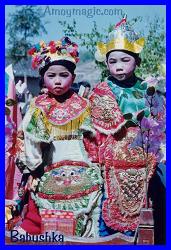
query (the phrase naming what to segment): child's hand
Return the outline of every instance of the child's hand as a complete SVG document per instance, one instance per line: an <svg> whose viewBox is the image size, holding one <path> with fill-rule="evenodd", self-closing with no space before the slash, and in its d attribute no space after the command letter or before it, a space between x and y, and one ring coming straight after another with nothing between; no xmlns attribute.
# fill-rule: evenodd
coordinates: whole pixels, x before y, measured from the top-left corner
<svg viewBox="0 0 171 250"><path fill-rule="evenodd" d="M28 190L30 190L35 191L38 185L39 181L39 179L38 178L34 179L33 176L29 176L28 182L27 185Z"/></svg>
<svg viewBox="0 0 171 250"><path fill-rule="evenodd" d="M5 223L6 223L13 218L13 213L16 209L17 202L12 200L7 200L6 198L5 203Z"/></svg>
<svg viewBox="0 0 171 250"><path fill-rule="evenodd" d="M31 187L31 190L36 191L37 186L38 186L39 181L38 177L37 179L33 179Z"/></svg>

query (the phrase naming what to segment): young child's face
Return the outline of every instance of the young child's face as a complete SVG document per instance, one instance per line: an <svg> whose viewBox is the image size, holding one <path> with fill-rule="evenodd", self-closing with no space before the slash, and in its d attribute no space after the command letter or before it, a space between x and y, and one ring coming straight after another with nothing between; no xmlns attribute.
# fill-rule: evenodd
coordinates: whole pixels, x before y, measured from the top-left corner
<svg viewBox="0 0 171 250"><path fill-rule="evenodd" d="M136 67L136 62L134 57L124 52L120 51L112 51L109 55L107 62L107 66L109 70L111 75L115 78L120 81L125 80L130 77L133 73Z"/></svg>
<svg viewBox="0 0 171 250"><path fill-rule="evenodd" d="M49 92L57 96L59 96L65 94L70 88L75 78L75 76L71 74L68 70L68 69L61 65L53 65L48 68L44 75L44 83Z"/></svg>

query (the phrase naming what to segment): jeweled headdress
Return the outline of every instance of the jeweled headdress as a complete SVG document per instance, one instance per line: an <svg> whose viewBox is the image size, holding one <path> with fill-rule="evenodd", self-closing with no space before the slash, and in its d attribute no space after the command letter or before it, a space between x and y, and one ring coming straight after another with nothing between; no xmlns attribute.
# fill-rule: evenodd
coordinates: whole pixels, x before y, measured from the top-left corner
<svg viewBox="0 0 171 250"><path fill-rule="evenodd" d="M99 42L97 44L97 50L95 54L95 57L97 61L101 61L101 62L105 60L106 56L107 53L113 50L124 50L139 54L142 50L144 46L145 40L143 37L140 38L137 33L136 34L132 28L133 27L128 26L126 19L126 17L124 17L120 22L115 25L113 31L109 33L109 39L107 43Z"/></svg>
<svg viewBox="0 0 171 250"><path fill-rule="evenodd" d="M28 53L32 58L32 68L35 69L39 69L39 70L48 64L55 61L62 60L66 60L71 62L75 64L79 61L78 45L75 43L71 42L71 41L68 37L64 37L60 40L56 41L51 41L47 44L43 41L42 41L29 50Z"/></svg>

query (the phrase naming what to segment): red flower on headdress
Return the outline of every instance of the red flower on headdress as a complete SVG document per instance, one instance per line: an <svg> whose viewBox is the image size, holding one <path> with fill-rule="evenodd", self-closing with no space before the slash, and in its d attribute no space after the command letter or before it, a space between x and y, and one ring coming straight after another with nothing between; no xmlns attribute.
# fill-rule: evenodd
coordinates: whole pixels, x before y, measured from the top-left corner
<svg viewBox="0 0 171 250"><path fill-rule="evenodd" d="M39 66L37 65L40 65L42 62L42 58L39 56L35 56L32 61L32 68L35 69Z"/></svg>
<svg viewBox="0 0 171 250"><path fill-rule="evenodd" d="M78 55L77 47L75 43L75 47L73 46L68 47L67 50L69 54L73 57L77 57ZM73 45L73 44L72 43L72 45Z"/></svg>
<svg viewBox="0 0 171 250"><path fill-rule="evenodd" d="M52 53L56 53L57 49L56 50L56 46L50 46L50 51L49 49L50 53L54 54Z"/></svg>
<svg viewBox="0 0 171 250"><path fill-rule="evenodd" d="M78 45L76 43L72 43L72 46L76 49L78 49Z"/></svg>
<svg viewBox="0 0 171 250"><path fill-rule="evenodd" d="M76 57L75 60L76 63L79 62L79 57Z"/></svg>
<svg viewBox="0 0 171 250"><path fill-rule="evenodd" d="M78 54L76 50L71 51L73 52L69 52L72 57L77 57Z"/></svg>
<svg viewBox="0 0 171 250"><path fill-rule="evenodd" d="M32 49L28 50L28 55L32 56L36 51L36 48L30 48Z"/></svg>
<svg viewBox="0 0 171 250"><path fill-rule="evenodd" d="M50 48L52 45L52 47L56 46L55 41L50 41L49 44Z"/></svg>

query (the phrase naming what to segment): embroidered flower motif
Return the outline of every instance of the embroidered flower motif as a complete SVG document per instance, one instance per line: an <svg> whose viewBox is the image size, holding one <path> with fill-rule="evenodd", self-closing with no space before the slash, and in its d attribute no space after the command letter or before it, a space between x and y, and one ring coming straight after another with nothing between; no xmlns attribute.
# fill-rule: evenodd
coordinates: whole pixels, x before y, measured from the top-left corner
<svg viewBox="0 0 171 250"><path fill-rule="evenodd" d="M81 107L79 103L74 102L74 103L71 104L71 106L75 109L80 109Z"/></svg>
<svg viewBox="0 0 171 250"><path fill-rule="evenodd" d="M68 115L67 111L66 111L62 109L57 109L59 110L54 110L52 114L53 119L54 118L57 118L58 120L62 120L62 119L67 117Z"/></svg>
<svg viewBox="0 0 171 250"><path fill-rule="evenodd" d="M104 122L111 122L111 121L115 124L117 124L120 120L122 116L120 110L118 110L118 108L116 104L110 96L106 96L100 97L101 96L96 96L94 99L94 106L92 106L93 113L92 111L92 113L95 118L102 119L106 121Z"/></svg>
<svg viewBox="0 0 171 250"><path fill-rule="evenodd" d="M65 103L58 103L55 99L50 97L46 94L45 94L36 98L36 99L35 103L37 107L41 109L50 122L57 125L64 125L71 121L71 120L76 119L85 115L85 117L89 114L88 103L87 101L79 97L78 95L74 94L73 93L72 98L68 99Z"/></svg>

